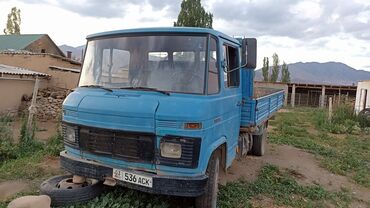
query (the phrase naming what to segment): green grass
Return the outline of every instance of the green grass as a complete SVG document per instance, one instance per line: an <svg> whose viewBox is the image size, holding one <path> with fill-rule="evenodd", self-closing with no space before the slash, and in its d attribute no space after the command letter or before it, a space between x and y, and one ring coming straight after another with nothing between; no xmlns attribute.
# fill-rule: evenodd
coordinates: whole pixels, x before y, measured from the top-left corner
<svg viewBox="0 0 370 208"><path fill-rule="evenodd" d="M352 198L345 192L328 192L322 187L318 185L305 186L299 185L291 175L289 170L281 171L277 166L268 165L263 167L257 180L251 183L240 181L229 183L225 186L221 186L221 190L219 196L219 206L227 208L242 207L253 207L250 201L252 198L256 198L263 196L273 199L274 203L278 205L285 205L293 207L323 207L325 203L330 203L338 207L347 207Z"/></svg>
<svg viewBox="0 0 370 208"><path fill-rule="evenodd" d="M262 195L273 199L275 204L282 205L286 205L294 207L324 207L323 203L329 203L337 207L347 207L351 200L350 194L344 191L340 192L329 192L325 190L320 186L316 185L308 186L299 185L291 175L291 171L287 170L279 170L277 166L267 165L261 171L257 180L250 183L243 181L238 181L229 183L225 186L220 186L218 203L218 207L223 208L252 207L251 199ZM182 207L191 207L194 199L186 198L152 195L132 190L117 187L113 191L109 191L97 198L87 203L73 205L65 208L113 207L157 208Z"/></svg>
<svg viewBox="0 0 370 208"><path fill-rule="evenodd" d="M361 132L357 135L349 133L343 135L337 136L328 132L327 124L325 120L325 111L313 109L295 109L290 112L279 113L271 124L276 127L269 137L269 142L277 144L287 144L307 151L319 156L322 166L334 173L351 177L355 182L369 188L370 186L370 135L363 132ZM342 118L346 116L337 116Z"/></svg>

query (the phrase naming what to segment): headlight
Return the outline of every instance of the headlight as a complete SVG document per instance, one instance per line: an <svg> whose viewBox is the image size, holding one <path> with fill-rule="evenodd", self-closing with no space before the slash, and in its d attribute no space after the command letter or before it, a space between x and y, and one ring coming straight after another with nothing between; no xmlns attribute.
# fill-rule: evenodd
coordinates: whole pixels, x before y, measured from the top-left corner
<svg viewBox="0 0 370 208"><path fill-rule="evenodd" d="M66 126L65 137L67 141L75 143L76 141L76 136L75 134L76 132L74 128L70 126Z"/></svg>
<svg viewBox="0 0 370 208"><path fill-rule="evenodd" d="M161 142L160 146L161 152L161 156L164 157L170 158L174 158L176 159L181 158L182 148L181 149L181 144L166 142Z"/></svg>

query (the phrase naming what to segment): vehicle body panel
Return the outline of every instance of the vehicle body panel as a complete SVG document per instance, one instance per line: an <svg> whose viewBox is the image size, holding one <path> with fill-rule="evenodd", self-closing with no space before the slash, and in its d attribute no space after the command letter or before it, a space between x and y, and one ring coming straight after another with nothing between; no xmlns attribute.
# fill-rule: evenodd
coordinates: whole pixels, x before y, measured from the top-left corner
<svg viewBox="0 0 370 208"><path fill-rule="evenodd" d="M216 63L218 70L219 92L214 94L191 94L171 92L169 94L153 91L145 91L138 89L110 89L78 87L63 102L63 122L68 125L75 125L77 129L84 126L91 128L103 129L112 131L114 136L118 132L124 132L143 133L153 135L154 143L154 160L150 162L130 161L111 155L99 155L77 148L81 141L77 141L76 146L66 146L66 151L62 155L68 155L70 162L76 157L79 162L92 161L105 167L137 171L141 171L145 174L153 174L159 177L174 177L173 180L195 177L204 182L207 166L213 152L221 146L225 145L225 168L229 167L236 156L241 127L260 127L283 105L284 93L280 91L263 97L255 98L253 84L254 70L243 68L239 55L238 59L239 86L227 87L225 74L222 68L224 50L223 45L233 47L240 53L241 44L235 39L212 29L198 28L175 27L173 28L152 28L123 30L100 33L88 36L88 41L121 36L134 36L138 34L154 35L159 34L183 35L202 34L206 35L208 39L207 50L211 39L217 40L217 58ZM161 143L168 138L190 140L199 143L199 153L196 165L192 167L186 167L179 165L168 165L161 160ZM208 59L211 52L207 51L205 58L205 83L208 79ZM199 129L185 129L186 123L196 123L201 125ZM207 92L208 87L206 83L204 92ZM67 168L72 172L71 167Z"/></svg>

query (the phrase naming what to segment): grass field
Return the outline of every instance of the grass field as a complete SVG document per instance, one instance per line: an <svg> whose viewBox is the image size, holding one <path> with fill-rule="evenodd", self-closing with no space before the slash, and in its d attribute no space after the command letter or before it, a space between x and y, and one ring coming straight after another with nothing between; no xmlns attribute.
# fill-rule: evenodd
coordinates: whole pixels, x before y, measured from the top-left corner
<svg viewBox="0 0 370 208"><path fill-rule="evenodd" d="M269 135L269 143L290 145L309 152L315 155L322 166L333 173L344 175L364 187L370 188L370 135L364 131L350 126L354 124L348 121L348 125L336 127L326 121L326 112L321 110L305 108L287 109L289 110L279 113L270 123L272 129ZM283 168L272 165L264 165L255 181L246 181L242 179L220 186L218 206L222 208L245 207L269 207L273 205L295 207L349 207L353 199L351 194L345 189L335 192L328 191L322 186L318 184L304 185L298 183L293 170ZM26 149L24 154L13 155L6 153L9 157L0 162L0 181L18 179L25 179L37 182L54 174L39 165L48 157L56 155L62 147L58 136L51 139L49 143L38 146L32 150L32 154ZM193 201L187 198L156 196L122 188L116 188L87 203L70 206L70 208L105 207L131 207L154 208L177 207L191 207ZM337 129L345 129L343 134L332 134ZM5 208L10 199L4 202L0 202L0 208ZM33 189L30 194L37 194L37 189ZM19 193L18 196L29 193Z"/></svg>
<svg viewBox="0 0 370 208"><path fill-rule="evenodd" d="M289 112L281 113L274 120L269 123L275 127L269 137L269 142L277 144L287 144L305 150L318 156L322 166L334 173L348 176L358 183L366 187L370 188L370 134L364 131L356 132L356 135L352 133L334 134L329 132L330 128L326 126L325 122L326 112L321 110L309 109L296 109Z"/></svg>

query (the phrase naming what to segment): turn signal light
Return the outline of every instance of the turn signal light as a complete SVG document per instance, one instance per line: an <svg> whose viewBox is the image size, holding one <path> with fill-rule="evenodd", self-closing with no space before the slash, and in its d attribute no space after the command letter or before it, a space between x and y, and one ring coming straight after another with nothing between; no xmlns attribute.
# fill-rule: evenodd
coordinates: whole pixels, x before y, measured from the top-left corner
<svg viewBox="0 0 370 208"><path fill-rule="evenodd" d="M184 128L187 129L201 129L202 128L202 124L200 123L192 122L194 123L185 123Z"/></svg>

